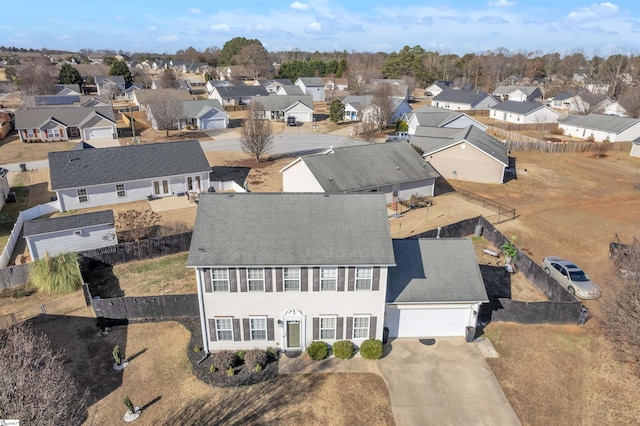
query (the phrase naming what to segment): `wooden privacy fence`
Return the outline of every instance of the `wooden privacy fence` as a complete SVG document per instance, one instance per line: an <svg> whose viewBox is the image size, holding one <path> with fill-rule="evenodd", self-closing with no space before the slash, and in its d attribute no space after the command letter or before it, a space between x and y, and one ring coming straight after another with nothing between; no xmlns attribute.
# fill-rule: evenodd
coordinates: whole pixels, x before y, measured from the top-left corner
<svg viewBox="0 0 640 426"><path fill-rule="evenodd" d="M539 142L542 140L539 138L535 138L531 137L505 129L489 126L487 132L498 139L503 140L509 141L528 142Z"/></svg>
<svg viewBox="0 0 640 426"><path fill-rule="evenodd" d="M29 263L27 264L22 264L4 268L0 268L0 289L6 289L25 284L28 282L29 276L29 271L31 264Z"/></svg>
<svg viewBox="0 0 640 426"><path fill-rule="evenodd" d="M631 150L632 142L622 142L608 143L605 148L602 142L568 142L554 143L542 141L527 141L507 140L506 144L508 150L515 151L537 151L551 153L573 153L605 151L620 152L628 154Z"/></svg>
<svg viewBox="0 0 640 426"><path fill-rule="evenodd" d="M97 317L113 319L146 320L163 320L184 317L199 317L198 298L197 294L192 294L186 295L169 295L137 297L123 297L108 299L92 299L91 304Z"/></svg>

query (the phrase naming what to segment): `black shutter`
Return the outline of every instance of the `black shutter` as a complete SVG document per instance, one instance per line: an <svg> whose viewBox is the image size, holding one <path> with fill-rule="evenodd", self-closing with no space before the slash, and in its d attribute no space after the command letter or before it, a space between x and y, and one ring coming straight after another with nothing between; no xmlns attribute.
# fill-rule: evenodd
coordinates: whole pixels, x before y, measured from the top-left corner
<svg viewBox="0 0 640 426"><path fill-rule="evenodd" d="M276 292L283 292L283 268L276 268Z"/></svg>
<svg viewBox="0 0 640 426"><path fill-rule="evenodd" d="M344 339L343 332L343 328L344 318L342 317L337 317L336 324L336 340L340 340Z"/></svg>
<svg viewBox="0 0 640 426"><path fill-rule="evenodd" d="M209 326L209 333L210 341L217 341L217 333L215 325L215 319L210 319L208 320Z"/></svg>
<svg viewBox="0 0 640 426"><path fill-rule="evenodd" d="M242 320L243 322L244 340L247 341L247 340L251 340L250 337L250 321L247 317Z"/></svg>
<svg viewBox="0 0 640 426"><path fill-rule="evenodd" d="M319 335L319 325L320 319L316 317L314 317L313 320L313 340L317 340L320 338Z"/></svg>
<svg viewBox="0 0 640 426"><path fill-rule="evenodd" d="M380 287L380 267L375 267L374 266L373 271L372 290L375 291L379 291Z"/></svg>
<svg viewBox="0 0 640 426"><path fill-rule="evenodd" d="M339 267L338 270L338 278L337 291L344 291L345 287L345 267Z"/></svg>
<svg viewBox="0 0 640 426"><path fill-rule="evenodd" d="M240 282L240 291L243 292L247 292L247 281L246 268L239 268Z"/></svg>
<svg viewBox="0 0 640 426"><path fill-rule="evenodd" d="M301 280L301 291L308 291L308 269L309 268L303 267L300 272Z"/></svg>
<svg viewBox="0 0 640 426"><path fill-rule="evenodd" d="M240 319L236 319L233 319L233 327L234 341L241 341L241 332Z"/></svg>
<svg viewBox="0 0 640 426"><path fill-rule="evenodd" d="M207 269L204 269L204 284L205 292L212 292L212 288L211 271L209 268L205 268Z"/></svg>
<svg viewBox="0 0 640 426"><path fill-rule="evenodd" d="M236 269L234 268L230 268L228 273L229 273L230 292L236 292L238 291Z"/></svg>
<svg viewBox="0 0 640 426"><path fill-rule="evenodd" d="M269 341L273 341L275 340L274 333L274 319L272 318L267 318L267 340Z"/></svg>
<svg viewBox="0 0 640 426"><path fill-rule="evenodd" d="M370 339L374 339L376 338L377 326L377 317L373 316L371 317L370 318L369 333L369 337Z"/></svg>
<svg viewBox="0 0 640 426"><path fill-rule="evenodd" d="M313 270L313 291L319 291L320 289L320 268L318 267L314 267Z"/></svg>
<svg viewBox="0 0 640 426"><path fill-rule="evenodd" d="M354 291L355 287L355 268L353 267L349 267L348 270L348 291Z"/></svg>
<svg viewBox="0 0 640 426"><path fill-rule="evenodd" d="M346 334L345 339L347 340L351 340L353 337L353 317L347 317Z"/></svg>
<svg viewBox="0 0 640 426"><path fill-rule="evenodd" d="M268 292L273 292L272 273L272 269L270 268L265 268L264 270L265 284L265 291Z"/></svg>

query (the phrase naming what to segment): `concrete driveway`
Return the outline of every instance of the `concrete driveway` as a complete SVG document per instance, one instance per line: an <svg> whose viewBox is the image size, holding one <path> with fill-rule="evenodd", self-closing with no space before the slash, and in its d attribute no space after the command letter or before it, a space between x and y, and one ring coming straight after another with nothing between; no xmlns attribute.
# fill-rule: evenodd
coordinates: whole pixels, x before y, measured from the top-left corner
<svg viewBox="0 0 640 426"><path fill-rule="evenodd" d="M438 338L432 346L421 344L417 339L399 339L390 342L391 352L378 362L378 367L387 384L390 393L392 408L397 425L484 425L499 426L521 425L492 372L475 343L467 343L461 338Z"/></svg>

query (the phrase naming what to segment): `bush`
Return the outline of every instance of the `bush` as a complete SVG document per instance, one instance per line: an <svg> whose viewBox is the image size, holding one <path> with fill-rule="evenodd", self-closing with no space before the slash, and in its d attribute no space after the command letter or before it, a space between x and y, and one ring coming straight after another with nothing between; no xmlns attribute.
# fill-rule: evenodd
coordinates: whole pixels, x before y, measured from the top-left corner
<svg viewBox="0 0 640 426"><path fill-rule="evenodd" d="M594 142L595 140L595 139L593 135L591 135L589 136L585 139L587 142Z"/></svg>
<svg viewBox="0 0 640 426"><path fill-rule="evenodd" d="M231 377L235 375L235 371L233 367L229 367L227 371L227 376Z"/></svg>
<svg viewBox="0 0 640 426"><path fill-rule="evenodd" d="M224 350L213 354L213 358L212 363L219 369L226 370L230 368L232 369L235 364L236 356L235 352Z"/></svg>
<svg viewBox="0 0 640 426"><path fill-rule="evenodd" d="M244 358L245 366L253 370L257 365L262 366L266 365L267 360L268 356L266 351L257 348L246 351Z"/></svg>
<svg viewBox="0 0 640 426"><path fill-rule="evenodd" d="M320 360L324 359L328 356L329 352L328 346L325 342L321 341L314 341L309 345L307 349L307 353L310 358L314 360Z"/></svg>
<svg viewBox="0 0 640 426"><path fill-rule="evenodd" d="M354 348L352 342L348 340L342 340L334 343L332 347L333 353L337 358L342 359L348 359L353 356Z"/></svg>
<svg viewBox="0 0 640 426"><path fill-rule="evenodd" d="M363 358L368 359L381 359L383 352L383 346L381 341L376 339L368 339L363 342L360 346L359 352Z"/></svg>
<svg viewBox="0 0 640 426"><path fill-rule="evenodd" d="M269 361L277 361L278 359L279 352L279 348L275 347L268 347L266 351L269 359Z"/></svg>
<svg viewBox="0 0 640 426"><path fill-rule="evenodd" d="M557 127L549 131L553 134L560 135L564 135L565 131L564 132L564 128Z"/></svg>
<svg viewBox="0 0 640 426"><path fill-rule="evenodd" d="M212 364L209 369L210 373L212 373L212 374L216 372L217 371L217 367L216 369L215 365Z"/></svg>
<svg viewBox="0 0 640 426"><path fill-rule="evenodd" d="M193 349L194 353L198 353L202 351L203 348L198 345L195 345Z"/></svg>
<svg viewBox="0 0 640 426"><path fill-rule="evenodd" d="M245 357L246 351L244 350L238 350L235 354L239 364L240 364L245 362Z"/></svg>
<svg viewBox="0 0 640 426"><path fill-rule="evenodd" d="M53 256L46 255L43 259L36 260L29 272L29 277L31 284L39 290L49 294L67 294L75 291L81 287L82 281L77 255L74 251Z"/></svg>

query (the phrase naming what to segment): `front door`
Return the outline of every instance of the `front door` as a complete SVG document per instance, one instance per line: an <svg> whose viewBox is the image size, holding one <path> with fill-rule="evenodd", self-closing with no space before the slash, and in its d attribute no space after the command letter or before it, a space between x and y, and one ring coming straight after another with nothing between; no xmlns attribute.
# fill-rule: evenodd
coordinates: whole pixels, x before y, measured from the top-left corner
<svg viewBox="0 0 640 426"><path fill-rule="evenodd" d="M161 196L168 195L169 193L169 187L168 180L162 180L158 181L154 181L153 184L154 191L154 195Z"/></svg>
<svg viewBox="0 0 640 426"><path fill-rule="evenodd" d="M286 339L287 349L291 349L295 350L297 349L301 349L300 328L300 320L287 320L286 323L286 331L287 335Z"/></svg>

